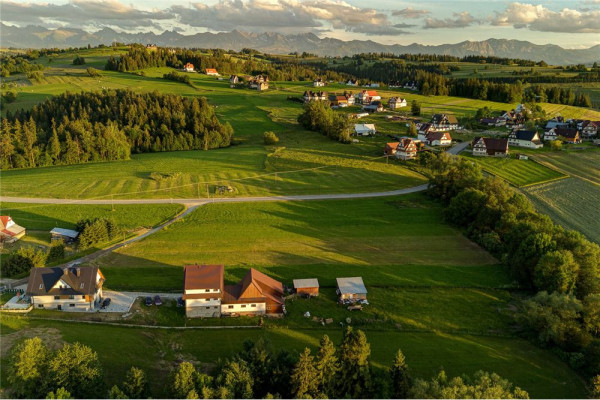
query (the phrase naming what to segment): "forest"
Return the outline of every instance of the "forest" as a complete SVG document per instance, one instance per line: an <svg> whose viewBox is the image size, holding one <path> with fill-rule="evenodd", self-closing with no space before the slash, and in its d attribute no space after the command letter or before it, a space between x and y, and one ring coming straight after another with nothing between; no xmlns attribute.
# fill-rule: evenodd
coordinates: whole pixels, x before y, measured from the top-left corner
<svg viewBox="0 0 600 400"><path fill-rule="evenodd" d="M3 155L0 167L4 169L33 167L128 159L131 152L136 153L201 149L206 150L229 146L233 135L233 128L227 123L220 123L211 107L204 98L187 98L175 95L154 93L136 93L126 90L105 90L101 92L64 93L49 99L27 111L21 110L7 116L2 122L0 134L0 149Z"/></svg>

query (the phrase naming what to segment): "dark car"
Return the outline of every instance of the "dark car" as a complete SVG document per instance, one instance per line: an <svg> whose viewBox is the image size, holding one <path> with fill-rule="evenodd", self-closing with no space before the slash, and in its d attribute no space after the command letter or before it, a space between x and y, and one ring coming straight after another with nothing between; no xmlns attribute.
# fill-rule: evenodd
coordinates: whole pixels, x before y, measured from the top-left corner
<svg viewBox="0 0 600 400"><path fill-rule="evenodd" d="M104 309L108 307L111 303L111 298L106 298L102 301L101 306L101 308Z"/></svg>
<svg viewBox="0 0 600 400"><path fill-rule="evenodd" d="M163 304L161 299L159 295L156 295L154 298L154 304L158 306L162 305Z"/></svg>
<svg viewBox="0 0 600 400"><path fill-rule="evenodd" d="M152 298L148 296L149 297L146 297L145 301L145 305L147 306L151 306L153 304L152 299Z"/></svg>
<svg viewBox="0 0 600 400"><path fill-rule="evenodd" d="M177 300L177 307L182 307L186 304L185 303L182 297L179 297Z"/></svg>

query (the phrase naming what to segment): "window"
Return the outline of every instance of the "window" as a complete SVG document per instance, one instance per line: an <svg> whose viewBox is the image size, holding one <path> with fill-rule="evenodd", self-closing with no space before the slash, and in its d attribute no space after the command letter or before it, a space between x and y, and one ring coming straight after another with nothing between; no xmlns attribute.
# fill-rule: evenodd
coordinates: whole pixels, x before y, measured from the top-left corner
<svg viewBox="0 0 600 400"><path fill-rule="evenodd" d="M86 299L84 298L87 296L83 295L81 297L82 299Z"/></svg>
<svg viewBox="0 0 600 400"><path fill-rule="evenodd" d="M266 310L271 310L272 307L270 306L266 306Z"/></svg>
<svg viewBox="0 0 600 400"><path fill-rule="evenodd" d="M210 292L210 289L206 289L205 292L208 292L206 293Z"/></svg>
<svg viewBox="0 0 600 400"><path fill-rule="evenodd" d="M256 307L256 304L251 304L251 307L254 308Z"/></svg>
<svg viewBox="0 0 600 400"><path fill-rule="evenodd" d="M74 299L74 295L70 295L69 298L70 299Z"/></svg>
<svg viewBox="0 0 600 400"><path fill-rule="evenodd" d="M84 283L81 283L80 286L80 288L84 288Z"/></svg>
<svg viewBox="0 0 600 400"><path fill-rule="evenodd" d="M60 298L60 296L54 296L54 300L59 300Z"/></svg>
<svg viewBox="0 0 600 400"><path fill-rule="evenodd" d="M70 305L69 303L69 307L75 307L75 304L71 303Z"/></svg>
<svg viewBox="0 0 600 400"><path fill-rule="evenodd" d="M235 307L233 305L229 305L228 308L228 309L232 309Z"/></svg>
<svg viewBox="0 0 600 400"><path fill-rule="evenodd" d="M244 304L240 306L242 307L240 308L246 308L246 305Z"/></svg>
<svg viewBox="0 0 600 400"><path fill-rule="evenodd" d="M206 309L210 309L210 306L207 306Z"/></svg>
<svg viewBox="0 0 600 400"><path fill-rule="evenodd" d="M43 289L43 284L40 284L39 287L39 289Z"/></svg>
<svg viewBox="0 0 600 400"><path fill-rule="evenodd" d="M44 308L44 305L42 304L38 304L38 308Z"/></svg>

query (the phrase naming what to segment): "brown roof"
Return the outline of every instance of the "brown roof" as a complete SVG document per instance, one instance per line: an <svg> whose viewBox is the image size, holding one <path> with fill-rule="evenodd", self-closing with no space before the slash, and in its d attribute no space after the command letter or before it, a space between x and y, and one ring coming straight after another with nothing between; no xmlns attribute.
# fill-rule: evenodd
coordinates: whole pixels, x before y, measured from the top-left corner
<svg viewBox="0 0 600 400"><path fill-rule="evenodd" d="M578 135L578 133L577 129L571 128L557 128L556 127L555 132L557 136L561 136L568 139L576 139Z"/></svg>
<svg viewBox="0 0 600 400"><path fill-rule="evenodd" d="M103 284L104 278L98 267L79 267L75 268L71 267L66 268L55 267L51 268L32 268L30 274L27 287L26 294L30 296L61 295L93 295L96 291L96 278L99 273L101 277L100 286ZM70 288L64 289L52 288L59 280L63 280ZM79 270L79 276L76 274Z"/></svg>
<svg viewBox="0 0 600 400"><path fill-rule="evenodd" d="M223 293L224 286L223 279L224 269L224 265L186 265L184 268L184 293L186 290L209 289L219 288ZM212 293L212 295L207 297L214 297L216 293Z"/></svg>
<svg viewBox="0 0 600 400"><path fill-rule="evenodd" d="M481 139L483 140L486 148L487 154L493 155L498 152L502 152L504 153L508 152L508 139L504 138L488 138L476 137L473 141L473 146Z"/></svg>
<svg viewBox="0 0 600 400"><path fill-rule="evenodd" d="M236 285L230 285L226 286L223 301L224 304L231 303L242 303L266 301L268 299L281 304L285 303L282 296L284 292L282 283L252 268L251 268L240 282Z"/></svg>
<svg viewBox="0 0 600 400"><path fill-rule="evenodd" d="M451 138L448 132L431 132L427 134L427 139L430 141L441 140L447 137L448 140L451 140Z"/></svg>

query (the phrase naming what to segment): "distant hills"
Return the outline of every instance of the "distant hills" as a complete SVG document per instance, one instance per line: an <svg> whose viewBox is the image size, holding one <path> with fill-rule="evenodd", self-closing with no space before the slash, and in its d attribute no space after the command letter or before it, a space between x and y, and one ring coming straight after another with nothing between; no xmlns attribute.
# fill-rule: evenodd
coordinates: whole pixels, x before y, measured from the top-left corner
<svg viewBox="0 0 600 400"><path fill-rule="evenodd" d="M490 39L476 42L466 41L454 44L430 45L415 44L405 45L385 45L369 40L365 41L359 40L346 41L330 38L321 38L311 33L302 34L252 33L236 31L217 33L200 33L192 35L184 35L174 31L166 31L158 35L151 32L134 34L118 32L108 27L92 33L83 30L66 28L50 29L37 26L17 27L1 24L1 46L22 48L65 47L79 47L89 45L109 44L115 41L125 43L151 43L161 46L209 48L219 48L238 51L244 48L251 48L264 52L278 54L286 54L292 52L307 52L319 55L342 56L368 52L413 53L439 54L456 56L477 55L527 59L538 61L543 60L550 64L560 65L577 64L589 64L600 60L600 45L585 49L565 49L556 45L538 45L525 41L498 39Z"/></svg>

